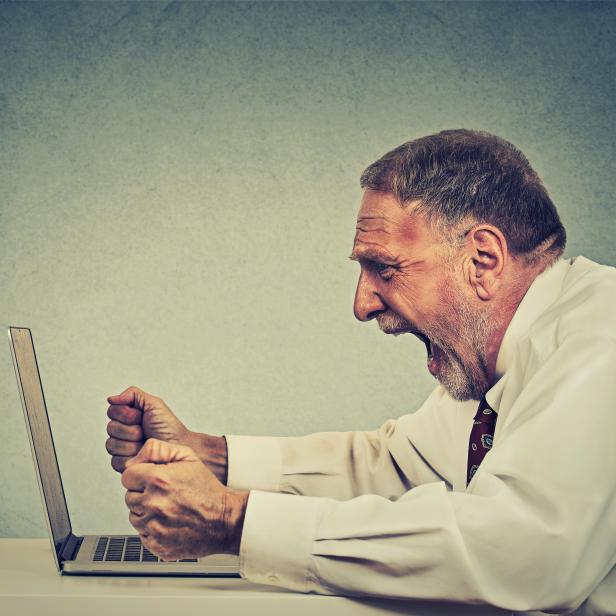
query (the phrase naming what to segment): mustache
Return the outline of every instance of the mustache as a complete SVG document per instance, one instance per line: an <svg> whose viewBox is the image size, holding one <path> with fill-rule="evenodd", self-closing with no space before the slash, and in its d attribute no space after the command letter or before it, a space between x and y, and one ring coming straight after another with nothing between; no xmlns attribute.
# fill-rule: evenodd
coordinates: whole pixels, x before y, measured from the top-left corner
<svg viewBox="0 0 616 616"><path fill-rule="evenodd" d="M393 313L381 313L376 316L376 320L380 329L385 333L397 335L396 334L415 332L423 333L415 324L407 320L392 312Z"/></svg>
<svg viewBox="0 0 616 616"><path fill-rule="evenodd" d="M453 350L451 346L434 328L421 328L413 322L403 318L393 312L377 314L376 319L379 327L384 333L396 336L406 333L411 333L415 335L427 345L429 355L431 351L428 345L437 344L444 352Z"/></svg>

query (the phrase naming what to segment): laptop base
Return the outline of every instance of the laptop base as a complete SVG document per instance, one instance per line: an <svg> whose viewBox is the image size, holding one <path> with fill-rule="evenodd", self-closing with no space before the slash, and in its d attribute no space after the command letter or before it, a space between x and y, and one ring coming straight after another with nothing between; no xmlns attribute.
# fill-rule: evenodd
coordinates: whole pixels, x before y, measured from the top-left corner
<svg viewBox="0 0 616 616"><path fill-rule="evenodd" d="M86 535L81 542L80 548L74 559L64 560L61 564L62 574L81 575L143 575L147 576L158 575L167 576L174 575L179 576L240 577L238 569L238 557L233 555L219 554L196 559L197 562L166 561L146 562L148 561L93 560L101 537L96 535ZM138 536L114 535L109 535L109 539L122 539L137 540Z"/></svg>

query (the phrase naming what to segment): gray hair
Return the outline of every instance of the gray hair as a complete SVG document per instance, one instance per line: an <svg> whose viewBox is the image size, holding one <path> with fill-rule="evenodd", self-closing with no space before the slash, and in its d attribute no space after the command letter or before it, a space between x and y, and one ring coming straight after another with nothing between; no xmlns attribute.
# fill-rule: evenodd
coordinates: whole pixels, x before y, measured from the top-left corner
<svg viewBox="0 0 616 616"><path fill-rule="evenodd" d="M365 169L360 178L361 188L391 193L402 207L419 200L416 211L424 214L430 222L446 235L450 243L460 241L460 224L492 223L504 233L510 251L514 256L522 258L526 265L532 266L542 261L552 262L562 254L566 241L566 233L555 207L540 179L520 150L504 139L483 131L458 129L444 131L407 142L384 155Z"/></svg>

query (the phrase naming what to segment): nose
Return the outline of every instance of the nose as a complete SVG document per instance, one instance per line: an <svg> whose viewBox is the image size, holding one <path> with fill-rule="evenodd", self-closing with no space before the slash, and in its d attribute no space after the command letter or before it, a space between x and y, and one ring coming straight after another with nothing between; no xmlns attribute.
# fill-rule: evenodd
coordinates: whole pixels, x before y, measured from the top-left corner
<svg viewBox="0 0 616 616"><path fill-rule="evenodd" d="M384 312L387 308L378 293L373 284L371 284L368 276L363 271L359 278L355 295L354 304L354 314L357 319L364 322L368 321L376 317L379 313Z"/></svg>

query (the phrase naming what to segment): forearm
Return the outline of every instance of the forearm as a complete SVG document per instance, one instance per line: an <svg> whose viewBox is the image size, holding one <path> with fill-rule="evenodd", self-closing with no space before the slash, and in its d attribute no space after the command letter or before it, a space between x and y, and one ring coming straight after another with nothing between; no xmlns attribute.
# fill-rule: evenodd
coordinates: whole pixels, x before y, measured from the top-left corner
<svg viewBox="0 0 616 616"><path fill-rule="evenodd" d="M282 441L281 492L301 495L327 497L339 500L346 500L365 494L375 494L389 498L396 498L410 489L411 485L407 478L401 473L388 448L388 441L396 422L392 419L375 431L322 432L299 438L292 437Z"/></svg>
<svg viewBox="0 0 616 616"><path fill-rule="evenodd" d="M379 494L388 498L399 496L410 488L410 483L398 467L388 449L388 438L396 422L390 421L378 430L370 432L333 432L319 433L301 437L259 437L227 436L229 466L228 485L232 488L328 497L344 500L366 493Z"/></svg>
<svg viewBox="0 0 616 616"><path fill-rule="evenodd" d="M503 493L493 498L448 492L443 483L432 483L412 490L396 502L369 495L343 502L328 499L252 492L246 513L241 549L241 576L252 582L278 585L299 591L341 595L483 603L514 611L572 609L601 581L611 556L609 549L613 544L608 523L597 529L583 529L581 534L569 524L563 531L565 541L538 516L537 510ZM604 550L583 548L588 533L611 544Z"/></svg>
<svg viewBox="0 0 616 616"><path fill-rule="evenodd" d="M224 549L224 553L239 555L242 535L249 495L249 491L242 491L227 489L225 496L223 518L227 531L227 537Z"/></svg>
<svg viewBox="0 0 616 616"><path fill-rule="evenodd" d="M364 494L376 494L390 499L398 497L414 486L444 480L450 489L453 479L445 468L435 462L444 447L455 449L449 444L455 435L443 426L446 418L435 419L434 407L439 405L445 391L438 386L416 413L385 422L379 429L371 431L323 432L301 437L256 437L227 435L229 467L228 472L228 486L238 489L255 490L334 498L338 500L346 500ZM414 440L423 436L421 443L416 446ZM433 444L432 449L426 445L426 440Z"/></svg>
<svg viewBox="0 0 616 616"><path fill-rule="evenodd" d="M192 448L200 459L212 472L223 485L227 485L228 475L228 452L226 440L224 436L214 436L202 433L194 432L190 432L187 445Z"/></svg>

